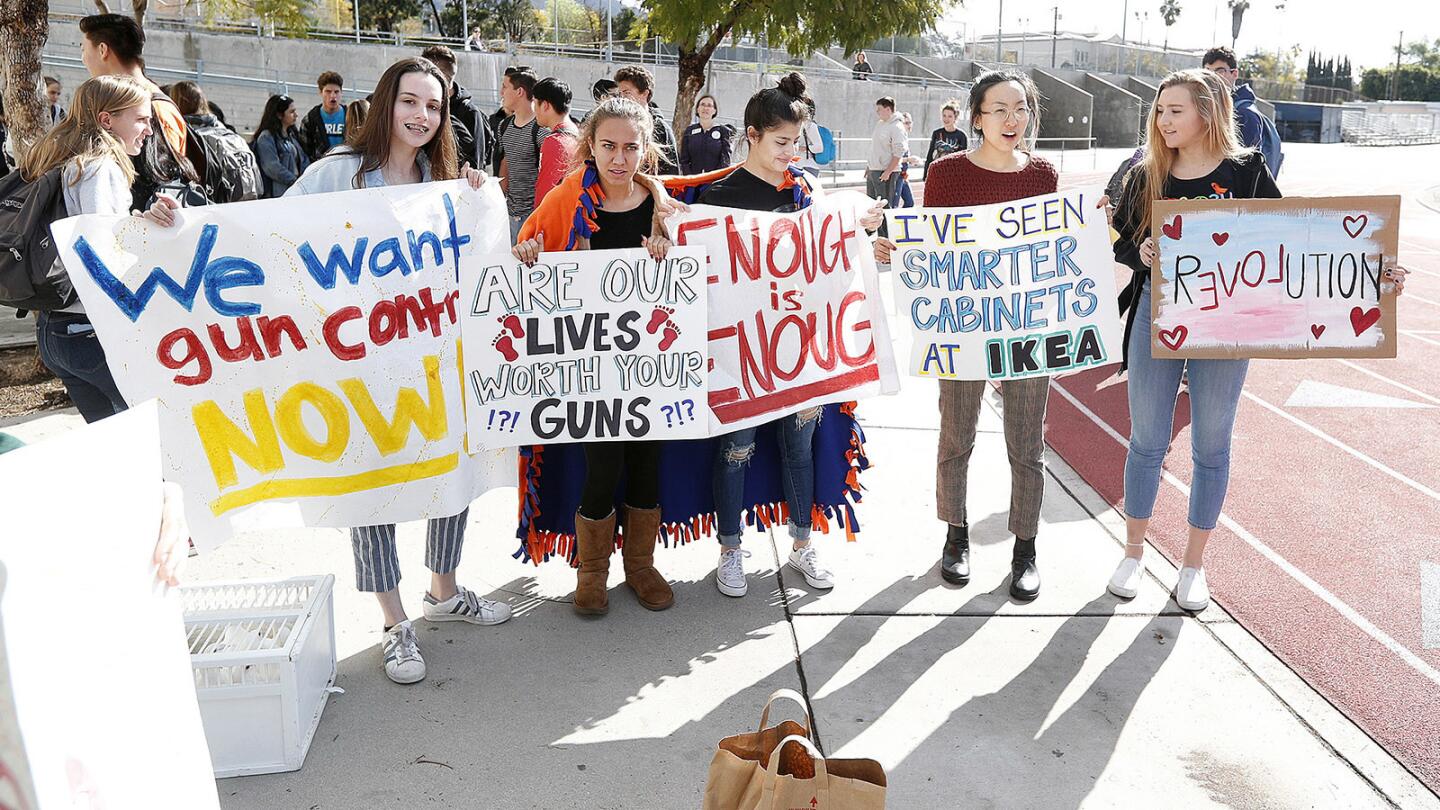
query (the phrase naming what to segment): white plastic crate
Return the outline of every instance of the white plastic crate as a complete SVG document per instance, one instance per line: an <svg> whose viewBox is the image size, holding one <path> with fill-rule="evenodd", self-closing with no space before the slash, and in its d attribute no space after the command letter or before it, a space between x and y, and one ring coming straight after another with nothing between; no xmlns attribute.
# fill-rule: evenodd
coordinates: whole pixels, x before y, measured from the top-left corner
<svg viewBox="0 0 1440 810"><path fill-rule="evenodd" d="M184 616L198 701L216 778L300 770L337 674L332 595L334 576L324 575L273 581L214 583L181 588Z"/></svg>

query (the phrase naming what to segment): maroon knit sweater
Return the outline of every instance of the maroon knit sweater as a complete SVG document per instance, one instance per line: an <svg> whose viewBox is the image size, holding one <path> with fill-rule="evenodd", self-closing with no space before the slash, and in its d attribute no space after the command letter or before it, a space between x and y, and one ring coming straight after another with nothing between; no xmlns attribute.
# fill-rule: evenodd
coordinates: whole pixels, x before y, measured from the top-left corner
<svg viewBox="0 0 1440 810"><path fill-rule="evenodd" d="M1031 155L1028 164L1020 172L995 172L973 164L966 153L957 153L940 159L931 164L925 180L923 206L928 207L956 207L995 204L1055 192L1058 185L1058 174L1052 165L1042 158Z"/></svg>

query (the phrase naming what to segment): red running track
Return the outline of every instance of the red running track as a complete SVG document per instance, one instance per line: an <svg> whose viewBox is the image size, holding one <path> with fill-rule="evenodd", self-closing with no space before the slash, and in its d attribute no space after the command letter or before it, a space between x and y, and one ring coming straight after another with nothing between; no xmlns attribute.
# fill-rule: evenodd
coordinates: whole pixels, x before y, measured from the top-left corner
<svg viewBox="0 0 1440 810"><path fill-rule="evenodd" d="M1440 147L1358 148L1337 145L1290 148L1279 184L1287 195L1403 194L1400 263L1413 271L1398 305L1399 357L1393 360L1252 361L1235 428L1230 487L1222 518L1207 550L1206 569L1214 598L1263 643L1434 790L1440 789L1440 649L1424 649L1421 597L1422 563L1440 563L1440 383L1440 215L1420 205L1427 174L1416 167L1440 165ZM1058 377L1049 402L1047 441L1107 500L1118 507L1123 501L1124 442L1129 433L1126 387L1111 367ZM1188 398L1183 394L1149 539L1173 562L1179 562L1186 542L1187 490L1190 479ZM1425 407L1347 407L1335 398L1310 407L1286 403L1303 383L1309 391L1323 383ZM1103 182L1108 173L1066 174L1062 185Z"/></svg>

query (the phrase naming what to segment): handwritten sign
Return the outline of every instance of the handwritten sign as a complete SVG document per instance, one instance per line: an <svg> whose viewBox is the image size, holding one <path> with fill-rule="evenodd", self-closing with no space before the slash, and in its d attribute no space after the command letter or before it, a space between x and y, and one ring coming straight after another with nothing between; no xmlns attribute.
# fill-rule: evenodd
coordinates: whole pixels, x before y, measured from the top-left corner
<svg viewBox="0 0 1440 810"><path fill-rule="evenodd" d="M160 810L203 810L220 807L199 709L178 593L156 591L153 560L162 507L160 441L156 406L150 401L110 418L0 456L0 490L6 497L6 529L0 533L0 730L0 808L156 808ZM87 599L53 599L55 584L64 581ZM45 605L43 621L36 616L39 604ZM69 628L61 640L56 628Z"/></svg>
<svg viewBox="0 0 1440 810"><path fill-rule="evenodd" d="M185 209L173 228L162 229L132 216L85 216L62 220L53 227L63 260L96 330L122 394L131 402L159 398L167 477L186 488L188 519L198 544L213 545L237 529L280 525L359 526L457 513L486 488L514 484L514 455L464 453L464 421L459 354L460 266L503 246L506 217L499 191L491 185L478 192L458 181Z"/></svg>
<svg viewBox="0 0 1440 810"><path fill-rule="evenodd" d="M552 442L695 438L706 436L706 290L703 253L695 248L675 248L659 263L641 249L547 253L531 268L502 253L470 264L461 272L466 308L464 320L468 433L471 449Z"/></svg>
<svg viewBox="0 0 1440 810"><path fill-rule="evenodd" d="M709 258L707 276L710 371L708 400L713 417L712 432L725 432L761 424L817 404L840 402L898 390L898 381L873 258L872 242L857 220L871 202L857 192L841 192L817 198L809 208L786 214L697 206L668 222L677 244L703 247Z"/></svg>
<svg viewBox="0 0 1440 810"><path fill-rule="evenodd" d="M890 237L898 245L891 262L895 273L897 306L912 331L911 375L947 379L1014 379L1047 375L1120 361L1123 330L1115 305L1113 259L1104 212L1094 207L1103 193L1099 188L1085 188L992 205L963 208L917 208L887 212Z"/></svg>
<svg viewBox="0 0 1440 810"><path fill-rule="evenodd" d="M1400 201L1397 195L1365 197L1163 201L1155 203L1153 235L1160 255L1152 268L1152 350L1156 358L1257 358L1396 357L1395 296L1382 293L1383 270L1396 264Z"/></svg>

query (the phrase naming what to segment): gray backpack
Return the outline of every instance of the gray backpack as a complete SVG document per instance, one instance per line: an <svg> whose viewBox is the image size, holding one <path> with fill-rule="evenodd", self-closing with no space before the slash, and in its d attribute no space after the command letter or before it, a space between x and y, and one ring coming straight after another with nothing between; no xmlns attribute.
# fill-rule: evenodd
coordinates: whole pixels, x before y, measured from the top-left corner
<svg viewBox="0 0 1440 810"><path fill-rule="evenodd" d="M18 168L0 179L0 304L20 310L48 311L65 307L73 303L77 297L70 280L58 258L58 248L50 232L51 223L69 216L63 199L63 166L53 169L32 182L25 182Z"/></svg>

